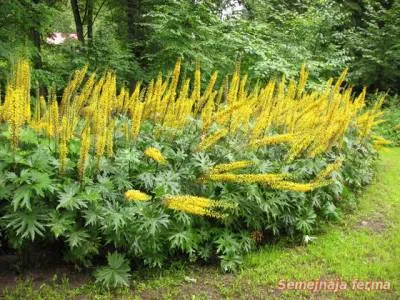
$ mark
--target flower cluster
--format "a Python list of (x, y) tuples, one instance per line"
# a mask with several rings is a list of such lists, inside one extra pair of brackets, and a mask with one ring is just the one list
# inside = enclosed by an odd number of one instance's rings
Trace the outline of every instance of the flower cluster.
[(330, 185), (333, 181), (325, 180), (323, 181), (317, 181), (309, 183), (298, 183), (287, 181), (279, 181), (273, 182), (270, 186), (275, 189), (283, 190), (287, 190), (299, 192), (306, 192), (311, 191), (324, 186)]
[(289, 176), (288, 174), (241, 174), (225, 173), (220, 174), (209, 174), (204, 177), (204, 180), (216, 181), (221, 182), (225, 182), (246, 183), (261, 183), (268, 184), (274, 182), (280, 181)]
[(19, 136), (23, 124), (30, 121), (31, 117), (30, 88), (30, 67), (27, 60), (20, 60), (15, 66), (15, 75), (6, 88), (6, 91), (4, 103), (1, 107), (0, 121), (8, 122), (11, 133), (12, 145), (14, 149), (18, 146)]
[(148, 157), (152, 159), (160, 164), (167, 164), (167, 161), (162, 154), (159, 149), (152, 147), (148, 147), (144, 152), (144, 154)]
[(81, 138), (82, 139), (80, 151), (80, 156), (78, 164), (78, 170), (80, 179), (82, 180), (84, 176), (86, 168), (87, 161), (89, 156), (90, 144), (91, 140), (90, 135), (90, 129), (88, 128), (83, 131)]
[[(0, 121), (8, 124), (13, 147), (17, 147), (21, 128), (26, 124), (36, 131), (54, 141), (58, 152), (60, 172), (64, 172), (73, 166), (81, 181), (85, 175), (86, 165), (91, 155), (95, 157), (98, 168), (101, 157), (113, 157), (120, 146), (140, 144), (141, 125), (150, 123), (155, 137), (171, 140), (188, 125), (189, 120), (199, 121), (197, 145), (190, 149), (199, 152), (207, 151), (211, 153), (217, 145), (226, 146), (238, 139), (244, 148), (257, 153), (266, 147), (285, 143), (287, 147), (283, 149), (287, 163), (303, 156), (313, 158), (334, 148), (341, 148), (347, 133), (355, 132), (359, 140), (373, 139), (374, 147), (380, 147), (390, 142), (372, 134), (374, 128), (381, 122), (383, 97), (370, 107), (365, 109), (366, 89), (354, 98), (351, 88), (345, 89), (341, 88), (347, 73), (346, 69), (336, 82), (329, 80), (323, 90), (308, 93), (305, 88), (308, 76), (307, 70), (302, 66), (299, 81), (282, 79), (249, 89), (247, 75), (241, 76), (239, 64), (230, 78), (226, 77), (219, 89), (215, 87), (219, 73), (213, 73), (207, 85), (202, 87), (200, 65), (196, 66), (192, 87), (189, 79), (181, 79), (181, 59), (177, 63), (169, 79), (164, 78), (161, 73), (146, 86), (139, 82), (131, 93), (125, 88), (117, 89), (116, 75), (110, 71), (99, 77), (94, 73), (87, 75), (87, 65), (76, 72), (64, 90), (60, 104), (54, 90), (49, 90), (48, 98), (40, 97), (32, 104), (30, 97), (30, 68), (27, 60), (21, 60), (15, 67), (14, 76), (6, 89), (4, 102), (0, 101)], [(202, 177), (203, 181), (224, 182), (247, 184), (257, 183), (284, 190), (309, 191), (329, 183), (326, 179), (341, 166), (342, 160), (329, 165), (316, 176), (315, 180), (309, 183), (288, 182), (288, 174), (236, 174), (231, 172), (252, 166), (252, 161), (243, 160), (215, 165)], [(78, 164), (69, 166), (70, 145), (71, 139), (81, 136), (80, 158)], [(169, 163), (158, 148), (149, 147), (144, 150), (144, 155), (162, 165)], [(31, 118), (31, 107), (35, 111)]]
[(382, 147), (383, 146), (384, 146), (392, 144), (392, 142), (380, 136), (373, 136), (373, 144), (374, 148), (378, 149)]
[(253, 161), (249, 161), (246, 160), (242, 161), (237, 161), (229, 163), (219, 164), (212, 167), (209, 171), (210, 174), (214, 174), (221, 173), (234, 170), (241, 169), (245, 168), (254, 164), (254, 162)]
[(334, 162), (335, 163), (329, 164), (322, 170), (322, 171), (317, 174), (316, 179), (322, 179), (326, 178), (336, 171), (339, 170), (343, 163), (343, 159), (339, 159)]
[(229, 205), (221, 201), (200, 197), (187, 195), (180, 195), (178, 196), (172, 196), (164, 198), (164, 203), (168, 208), (193, 214), (203, 216), (208, 216), (216, 218), (223, 218), (224, 214), (220, 212), (212, 210), (218, 208), (226, 209), (232, 207), (232, 205)]
[(216, 143), (228, 134), (228, 130), (226, 129), (222, 129), (209, 136), (204, 138), (200, 143), (198, 147), (199, 152), (200, 151), (203, 151), (207, 149)]
[(147, 193), (142, 192), (138, 190), (127, 190), (124, 195), (127, 200), (134, 201), (147, 201), (151, 199), (151, 196), (146, 194)]
[(294, 139), (294, 135), (292, 134), (282, 134), (280, 135), (268, 136), (261, 139), (258, 139), (251, 141), (252, 142), (248, 145), (251, 147), (257, 147), (270, 145), (283, 143), (290, 142)]

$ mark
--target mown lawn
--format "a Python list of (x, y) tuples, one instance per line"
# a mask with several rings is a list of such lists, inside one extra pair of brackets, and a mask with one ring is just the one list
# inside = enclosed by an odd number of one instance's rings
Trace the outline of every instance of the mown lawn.
[[(55, 276), (53, 280), (41, 282), (25, 280), (3, 290), (4, 299), (62, 299), (66, 298), (97, 299), (213, 299), (223, 298), (240, 299), (258, 299), (273, 298), (294, 299), (314, 297), (324, 299), (400, 299), (400, 148), (385, 150), (382, 154), (375, 183), (367, 188), (360, 198), (360, 204), (357, 210), (350, 214), (346, 214), (339, 223), (324, 225), (316, 240), (306, 246), (291, 246), (284, 242), (271, 246), (267, 246), (247, 256), (239, 274), (221, 274), (217, 266), (188, 266), (181, 263), (173, 263), (171, 267), (162, 271), (136, 272), (132, 281), (132, 288), (109, 292), (91, 283), (70, 282), (66, 279)], [(285, 290), (278, 289), (278, 281), (283, 280), (309, 281), (314, 280), (334, 280), (339, 279), (349, 284), (349, 289), (336, 292), (317, 292)], [(385, 281), (390, 283), (390, 291), (369, 291), (365, 290), (355, 291), (351, 289), (353, 280), (366, 281)]]

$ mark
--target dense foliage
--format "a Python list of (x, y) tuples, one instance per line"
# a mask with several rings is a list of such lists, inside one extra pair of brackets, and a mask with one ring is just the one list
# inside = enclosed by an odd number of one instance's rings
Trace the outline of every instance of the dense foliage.
[[(390, 107), (384, 110), (384, 118), (385, 122), (384, 122), (377, 128), (377, 132), (386, 139), (390, 141), (390, 146), (399, 146), (400, 144), (400, 112), (399, 107), (395, 106)], [(393, 103), (395, 100), (392, 99)]]
[(59, 243), (66, 260), (87, 266), (106, 258), (108, 263), (95, 272), (98, 281), (110, 286), (128, 284), (130, 268), (138, 265), (161, 266), (171, 257), (183, 256), (192, 261), (200, 260), (207, 261), (218, 256), (224, 271), (236, 270), (241, 263), (242, 255), (273, 236), (287, 235), (308, 241), (320, 221), (338, 218), (337, 207), (349, 191), (356, 190), (371, 181), (375, 148), (386, 143), (385, 139), (373, 135), (373, 129), (380, 122), (382, 97), (369, 107), (365, 105), (366, 90), (353, 97), (352, 90), (341, 87), (346, 75), (346, 70), (335, 83), (330, 79), (320, 91), (307, 88), (308, 72), (302, 67), (298, 81), (283, 79), (263, 85), (249, 85), (247, 75), (241, 75), (239, 64), (230, 78), (217, 88), (217, 73), (213, 74), (206, 87), (202, 88), (200, 66), (196, 67), (192, 85), (189, 78), (181, 78), (181, 61), (177, 62), (173, 71), (167, 77), (161, 74), (147, 85), (137, 83), (132, 93), (117, 87), (115, 74), (110, 72), (100, 76), (94, 74), (88, 75), (86, 67), (75, 72), (58, 102), (55, 92), (50, 90), (48, 99), (30, 97), (30, 68), (27, 61), (21, 60), (15, 67), (0, 109), (0, 227), (2, 243), (21, 251), (36, 245)]
[[(201, 62), (206, 81), (211, 75), (212, 70), (216, 69), (225, 74), (232, 73), (235, 62), (240, 58), (242, 68), (250, 77), (264, 80), (283, 75), (294, 77), (304, 62), (311, 71), (310, 84), (319, 85), (329, 78), (338, 76), (341, 70), (350, 66), (351, 76), (346, 80), (360, 91), (365, 86), (395, 94), (399, 92), (399, 81), (400, 5), (398, 1), (386, 0), (375, 1), (367, 0), (320, 0), (316, 1), (304, 0), (276, 1), (250, 0), (191, 1), (185, 0), (169, 0), (165, 1), (133, 0), (120, 1), (110, 0), (5, 0), (0, 3), (0, 82), (4, 87), (7, 80), (9, 67), (17, 53), (30, 57), (34, 65), (32, 85), (41, 87), (41, 94), (45, 92), (43, 87), (54, 85), (60, 92), (67, 82), (72, 71), (88, 63), (91, 70), (104, 71), (110, 68), (117, 73), (119, 82), (132, 86), (136, 80), (150, 81), (160, 69), (166, 71), (173, 67), (173, 63), (179, 56), (192, 64), (186, 64), (187, 73), (194, 71), (196, 62)], [(53, 44), (47, 40), (57, 32), (64, 34), (77, 33), (77, 40), (66, 38), (62, 44)]]

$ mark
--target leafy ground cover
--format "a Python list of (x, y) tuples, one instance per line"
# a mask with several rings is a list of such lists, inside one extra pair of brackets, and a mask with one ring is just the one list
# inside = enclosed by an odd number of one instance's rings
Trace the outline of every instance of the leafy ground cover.
[[(0, 279), (0, 285), (8, 285), (3, 291), (4, 299), (57, 299), (74, 298), (79, 296), (90, 299), (108, 299), (112, 298), (133, 299), (159, 299), (164, 298), (177, 299), (258, 298), (262, 299), (269, 298), (297, 299), (315, 296), (327, 299), (398, 299), (400, 295), (400, 234), (400, 191), (398, 183), (400, 178), (400, 148), (392, 148), (382, 152), (378, 168), (378, 173), (373, 184), (368, 187), (358, 199), (359, 205), (357, 210), (347, 213), (339, 222), (323, 225), (314, 242), (305, 246), (293, 245), (282, 240), (276, 244), (263, 247), (257, 251), (245, 256), (241, 271), (235, 274), (222, 274), (219, 268), (215, 266), (184, 265), (182, 262), (174, 263), (167, 269), (156, 272), (134, 272), (132, 279), (132, 288), (109, 291), (87, 280), (84, 275), (72, 276), (69, 280), (61, 275), (36, 274), (36, 279), (21, 281), (16, 285), (11, 283), (10, 277)], [(278, 280), (294, 280), (337, 279), (338, 277), (349, 283), (356, 279), (366, 281), (381, 280), (390, 282), (391, 287), (390, 291), (358, 291), (348, 290), (335, 293), (330, 292), (311, 294), (307, 291), (282, 291), (277, 288)]]

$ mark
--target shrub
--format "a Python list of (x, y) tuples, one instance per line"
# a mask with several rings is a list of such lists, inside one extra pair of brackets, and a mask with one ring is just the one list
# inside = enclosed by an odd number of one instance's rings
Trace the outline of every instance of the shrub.
[(77, 71), (65, 89), (60, 104), (51, 93), (47, 102), (43, 97), (31, 102), (29, 92), (29, 66), (22, 60), (16, 68), (15, 77), (8, 85), (5, 100), (1, 107), (0, 186), (1, 229), (8, 244), (22, 250), (33, 243), (57, 241), (63, 243), (66, 260), (87, 266), (99, 259), (108, 256), (108, 264), (96, 273), (97, 280), (109, 286), (128, 283), (129, 261), (133, 265), (161, 266), (171, 257), (184, 255), (191, 261), (208, 260), (218, 255), (224, 271), (236, 270), (240, 264), (242, 255), (273, 236), (285, 234), (294, 237), (309, 237), (320, 221), (336, 219), (338, 215), (336, 209), (344, 189), (358, 189), (371, 181), (374, 156), (372, 131), (381, 115), (380, 109), (383, 99), (379, 99), (371, 108), (364, 105), (365, 91), (353, 99), (350, 90), (343, 90), (341, 86), (345, 72), (334, 85), (330, 80), (323, 91), (306, 91), (307, 72), (302, 68), (299, 82), (283, 80), (249, 88), (246, 75), (240, 76), (238, 69), (219, 89), (215, 89), (216, 72), (206, 88), (201, 88), (199, 67), (195, 72), (193, 85), (190, 90), (189, 79), (179, 79), (180, 65), (179, 60), (171, 76), (165, 79), (161, 75), (144, 88), (138, 83), (132, 94), (123, 88), (117, 93), (116, 77), (110, 72), (98, 79), (94, 73), (85, 80), (86, 68)]
[(377, 132), (382, 136), (391, 142), (390, 146), (399, 146), (400, 144), (400, 107), (394, 105), (384, 110), (384, 122), (377, 128)]

